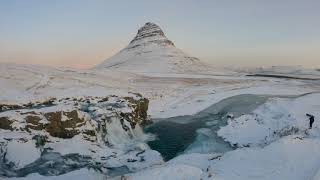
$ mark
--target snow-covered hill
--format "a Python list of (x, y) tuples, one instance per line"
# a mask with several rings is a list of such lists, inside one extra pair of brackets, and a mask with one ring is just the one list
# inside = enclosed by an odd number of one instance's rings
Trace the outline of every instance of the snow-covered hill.
[(136, 72), (168, 73), (176, 73), (197, 72), (205, 70), (208, 66), (206, 65), (197, 58), (189, 56), (181, 50), (175, 47), (174, 43), (167, 38), (164, 33), (159, 26), (153, 23), (148, 22), (144, 26), (139, 29), (137, 34), (134, 39), (130, 42), (128, 46), (112, 57), (106, 60), (97, 66), (96, 69), (111, 69), (123, 71)]

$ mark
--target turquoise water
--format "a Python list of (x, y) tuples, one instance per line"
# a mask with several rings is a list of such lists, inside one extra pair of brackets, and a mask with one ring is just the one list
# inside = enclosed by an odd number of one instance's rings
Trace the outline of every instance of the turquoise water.
[(154, 134), (158, 137), (153, 141), (149, 141), (148, 144), (153, 150), (160, 152), (166, 161), (171, 159), (180, 154), (187, 153), (223, 153), (233, 149), (230, 144), (217, 135), (217, 131), (223, 126), (227, 125), (227, 115), (231, 114), (235, 117), (252, 112), (256, 108), (267, 100), (268, 96), (250, 95), (240, 95), (231, 97), (221, 101), (194, 115), (188, 116), (181, 116), (164, 119), (156, 119), (157, 122), (145, 128), (145, 132)]

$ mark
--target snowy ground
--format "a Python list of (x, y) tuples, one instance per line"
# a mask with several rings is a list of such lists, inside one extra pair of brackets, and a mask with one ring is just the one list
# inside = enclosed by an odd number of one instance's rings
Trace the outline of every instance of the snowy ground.
[[(319, 154), (320, 146), (320, 127), (319, 123), (320, 95), (320, 81), (302, 80), (261, 77), (249, 77), (243, 72), (222, 71), (203, 74), (172, 74), (150, 73), (128, 73), (112, 71), (84, 71), (69, 69), (58, 69), (28, 65), (0, 64), (0, 103), (21, 103), (53, 97), (75, 97), (87, 95), (104, 96), (112, 94), (121, 95), (126, 95), (130, 92), (138, 92), (150, 99), (149, 113), (152, 118), (163, 118), (181, 115), (192, 115), (228, 97), (243, 94), (257, 94), (281, 96), (272, 98), (249, 114), (245, 114), (234, 119), (230, 119), (227, 126), (220, 129), (219, 135), (239, 149), (221, 155), (215, 154), (188, 154), (179, 156), (166, 163), (148, 168), (132, 174), (126, 175), (127, 179), (148, 179), (152, 177), (160, 179), (221, 179), (226, 180), (239, 179), (320, 179), (320, 158)], [(104, 179), (101, 174), (92, 170), (82, 169), (64, 175), (53, 177), (44, 177), (37, 174), (31, 174), (24, 178), (14, 178), (12, 179)], [(307, 130), (308, 122), (305, 113), (310, 113), (316, 115), (316, 121), (312, 130)], [(320, 77), (313, 70), (307, 76)], [(26, 157), (25, 162), (32, 161), (32, 156)], [(300, 95), (307, 94), (303, 96), (293, 98), (292, 95)], [(294, 76), (304, 76), (303, 72)], [(281, 74), (288, 74), (289, 71)]]
[(113, 94), (123, 96), (128, 94), (128, 92), (138, 92), (150, 99), (150, 103), (149, 114), (154, 118), (162, 118), (180, 115), (193, 114), (225, 98), (240, 94), (262, 94), (285, 95), (294, 95), (312, 92), (320, 91), (320, 81), (296, 80), (259, 77), (245, 77), (246, 74), (229, 71), (224, 71), (220, 69), (214, 69), (212, 74), (170, 74), (148, 73), (131, 73), (103, 70), (105, 71), (84, 71), (69, 69), (57, 69), (46, 67), (27, 65), (1, 64), (0, 69), (0, 99), (1, 103), (27, 103), (27, 102), (51, 97), (64, 98), (62, 97), (95, 96), (104, 96)]
[(10, 180), (24, 180), (22, 179), (29, 180), (61, 180), (68, 179), (87, 180), (91, 180), (89, 179), (96, 180), (105, 180), (105, 176), (93, 170), (83, 169), (79, 169), (81, 170), (78, 170), (71, 172), (70, 173), (58, 176), (42, 176), (38, 174), (31, 174), (26, 177), (22, 178), (10, 178)]

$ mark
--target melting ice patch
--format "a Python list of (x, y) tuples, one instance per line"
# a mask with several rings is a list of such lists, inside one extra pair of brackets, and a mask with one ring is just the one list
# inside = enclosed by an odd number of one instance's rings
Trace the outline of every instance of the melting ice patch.
[(217, 136), (216, 132), (208, 128), (202, 128), (195, 131), (197, 132), (197, 136), (195, 140), (184, 152), (187, 153), (209, 153), (213, 152), (218, 153), (223, 153), (232, 150), (232, 149), (229, 144), (224, 141), (219, 137)]

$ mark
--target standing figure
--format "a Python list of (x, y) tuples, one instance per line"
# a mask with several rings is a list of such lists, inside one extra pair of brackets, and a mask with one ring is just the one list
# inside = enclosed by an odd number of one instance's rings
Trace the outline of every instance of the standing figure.
[(310, 121), (309, 124), (309, 129), (311, 129), (314, 122), (314, 116), (310, 114), (306, 114), (306, 116), (308, 116)]

